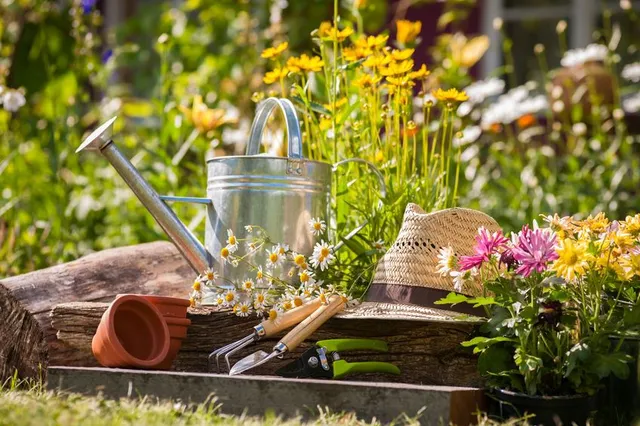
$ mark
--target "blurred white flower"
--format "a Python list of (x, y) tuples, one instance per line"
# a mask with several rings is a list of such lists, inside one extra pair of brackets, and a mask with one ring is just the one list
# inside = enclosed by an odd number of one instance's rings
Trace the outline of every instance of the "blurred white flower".
[(587, 131), (587, 127), (585, 123), (579, 122), (580, 123), (575, 123), (572, 127), (572, 129), (573, 133), (577, 136), (583, 136), (585, 135)]
[(625, 79), (631, 81), (635, 83), (640, 82), (640, 62), (637, 62), (626, 65), (623, 69), (620, 75)]
[(622, 100), (622, 104), (624, 111), (631, 113), (634, 113), (640, 111), (640, 92), (639, 92), (634, 95), (626, 98)]
[(490, 78), (488, 79), (478, 81), (468, 86), (464, 90), (469, 98), (469, 103), (474, 104), (480, 103), (490, 97), (499, 95), (503, 93), (505, 85), (504, 81), (498, 78)]
[(482, 132), (481, 128), (478, 126), (469, 126), (462, 130), (462, 136), (458, 138), (459, 137), (454, 137), (453, 142), (454, 146), (459, 147), (457, 146), (462, 146), (470, 144), (476, 141), (480, 136)]
[(590, 44), (584, 48), (571, 49), (566, 52), (561, 60), (562, 67), (571, 67), (583, 64), (592, 61), (604, 61), (607, 55), (608, 49), (605, 45), (597, 44)]
[(515, 88), (502, 95), (483, 112), (481, 123), (482, 128), (487, 129), (496, 124), (508, 124), (527, 114), (536, 114), (541, 111), (548, 108), (548, 102), (545, 95), (530, 96), (529, 92), (529, 88), (524, 85)]
[(19, 110), (23, 106), (27, 103), (24, 95), (20, 91), (16, 90), (9, 89), (2, 92), (2, 100), (0, 103), (3, 103), (4, 109), (10, 112), (15, 112)]

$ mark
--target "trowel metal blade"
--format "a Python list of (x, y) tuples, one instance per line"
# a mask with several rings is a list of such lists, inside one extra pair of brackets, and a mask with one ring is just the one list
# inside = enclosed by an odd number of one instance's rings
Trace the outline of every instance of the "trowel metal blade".
[(274, 351), (270, 354), (264, 351), (260, 350), (242, 359), (235, 364), (230, 370), (229, 375), (237, 375), (242, 373), (248, 370), (263, 364), (281, 353), (277, 351)]

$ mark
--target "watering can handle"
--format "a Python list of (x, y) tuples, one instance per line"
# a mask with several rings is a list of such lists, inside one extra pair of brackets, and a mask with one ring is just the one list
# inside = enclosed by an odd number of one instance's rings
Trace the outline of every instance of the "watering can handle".
[(289, 99), (270, 97), (259, 103), (257, 107), (256, 114), (251, 129), (246, 151), (246, 155), (258, 155), (263, 133), (268, 119), (274, 110), (279, 107), (283, 114), (287, 128), (288, 140), (288, 157), (292, 159), (302, 159), (302, 140), (299, 121), (296, 114), (295, 108)]

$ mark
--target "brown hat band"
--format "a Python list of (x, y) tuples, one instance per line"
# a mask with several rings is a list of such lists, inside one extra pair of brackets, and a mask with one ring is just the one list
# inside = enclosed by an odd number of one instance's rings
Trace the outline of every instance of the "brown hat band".
[(470, 304), (464, 303), (457, 304), (453, 306), (449, 305), (441, 305), (435, 304), (435, 302), (446, 297), (452, 291), (433, 288), (391, 284), (372, 283), (366, 294), (366, 302), (394, 303), (405, 304), (450, 311), (481, 317), (487, 317), (486, 312), (483, 307), (474, 307)]

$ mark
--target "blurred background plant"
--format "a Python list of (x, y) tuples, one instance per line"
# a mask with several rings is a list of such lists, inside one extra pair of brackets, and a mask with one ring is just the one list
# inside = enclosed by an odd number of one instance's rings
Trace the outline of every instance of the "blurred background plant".
[[(286, 57), (317, 56), (340, 76), (336, 98), (327, 98), (325, 71), (302, 80), (303, 72), (286, 76), (285, 92), (297, 101), (302, 118), (308, 122), (310, 155), (330, 162), (355, 155), (373, 161), (388, 178), (399, 169), (383, 164), (399, 145), (381, 144), (386, 133), (366, 133), (367, 112), (363, 106), (388, 76), (368, 88), (356, 88), (354, 83), (368, 72), (363, 58), (351, 60), (331, 42), (308, 36), (321, 22), (333, 20), (333, 5), (323, 0), (297, 1), (276, 0), (96, 1), (1, 0), (0, 9), (0, 278), (67, 261), (96, 250), (165, 238), (160, 229), (106, 163), (79, 158), (73, 152), (86, 132), (113, 115), (119, 115), (116, 133), (136, 166), (161, 194), (202, 195), (205, 185), (204, 158), (243, 152), (255, 102), (272, 90), (277, 94), (284, 90), (277, 84), (265, 89), (263, 78), (275, 65), (259, 53), (287, 41)], [(504, 0), (478, 3), (473, 0), (344, 0), (340, 2), (340, 29), (355, 29), (343, 47), (354, 48), (361, 34), (388, 34), (391, 48), (413, 48), (414, 73), (425, 62), (431, 74), (410, 89), (405, 88), (413, 107), (403, 104), (402, 115), (387, 114), (385, 119), (400, 120), (397, 137), (408, 140), (407, 164), (413, 167), (413, 135), (437, 134), (440, 114), (424, 115), (433, 88), (466, 88), (470, 98), (450, 114), (454, 156), (461, 147), (458, 205), (479, 208), (494, 216), (508, 230), (547, 212), (584, 215), (601, 209), (611, 217), (621, 217), (636, 210), (638, 123), (638, 6), (627, 0), (590, 11), (595, 31), (583, 29), (585, 20), (563, 19), (562, 13), (587, 13), (578, 0), (562, 0), (557, 3)], [(424, 184), (404, 173), (384, 205), (396, 210), (378, 213), (351, 254), (366, 251), (381, 238), (387, 245), (395, 239), (394, 228), (383, 219), (398, 218), (408, 198), (422, 202), (427, 210), (455, 203), (453, 197), (444, 203), (425, 200)], [(348, 165), (338, 175), (338, 222), (349, 226), (371, 212), (352, 208), (360, 177), (374, 189), (374, 181), (361, 166)], [(204, 211), (188, 205), (175, 206), (198, 235), (203, 229)], [(99, 12), (116, 6), (138, 9), (130, 17), (112, 22)], [(265, 139), (265, 149), (277, 153), (282, 135), (274, 125)], [(567, 54), (568, 46), (585, 47), (589, 40), (605, 47)], [(378, 206), (371, 189), (365, 206)], [(566, 67), (556, 70), (566, 53)], [(479, 74), (488, 78), (474, 85)]]

